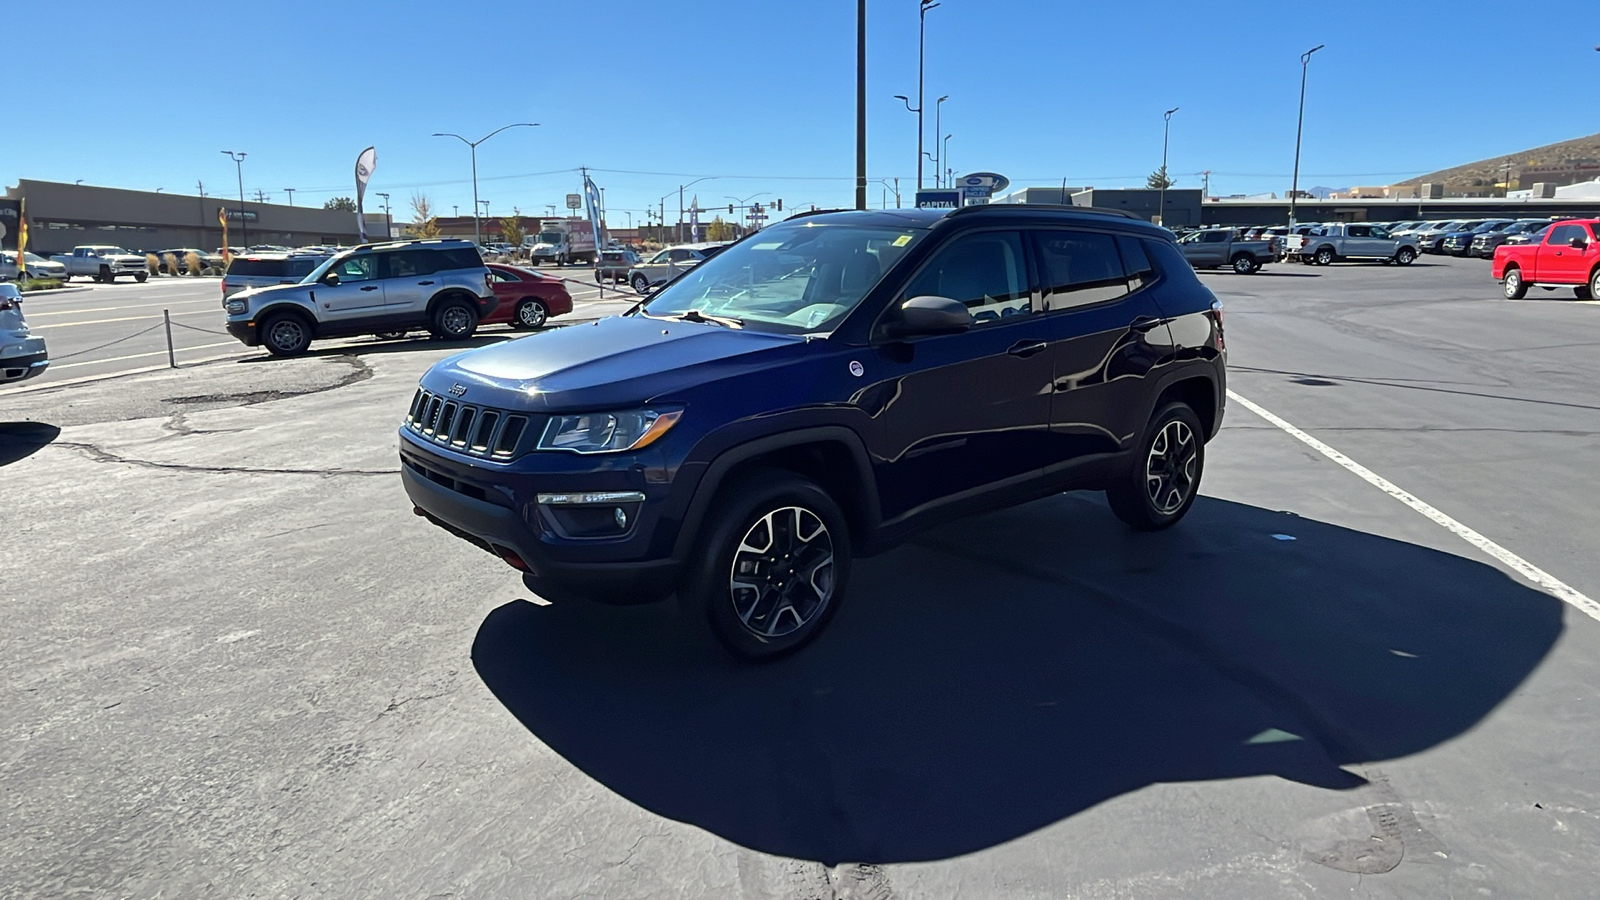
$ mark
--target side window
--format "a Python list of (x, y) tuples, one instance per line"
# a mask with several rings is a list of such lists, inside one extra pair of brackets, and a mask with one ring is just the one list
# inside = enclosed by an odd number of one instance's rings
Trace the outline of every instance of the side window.
[(396, 251), (380, 254), (386, 266), (381, 277), (392, 278), (410, 278), (430, 274), (436, 270), (431, 252), (423, 251)]
[(1021, 235), (1016, 232), (986, 232), (959, 237), (939, 250), (910, 283), (904, 293), (904, 298), (932, 295), (954, 299), (967, 306), (976, 326), (1032, 311), (1027, 265)]
[(1391, 232), (1386, 228), (1382, 226), (1370, 226), (1370, 236), (1374, 238), (1387, 239), (1391, 237)]
[(1360, 237), (1362, 238), (1371, 236), (1371, 227), (1362, 225), (1352, 225), (1347, 227), (1347, 235), (1350, 237)]
[(1142, 242), (1135, 238), (1119, 235), (1116, 240), (1120, 250), (1125, 271), (1128, 277), (1128, 287), (1130, 291), (1138, 290), (1151, 282), (1154, 277), (1154, 267), (1146, 253)]
[(1128, 285), (1115, 237), (1109, 234), (1082, 231), (1042, 230), (1036, 233), (1040, 254), (1041, 281), (1044, 289), (1044, 309), (1050, 311), (1092, 304), (1116, 299), (1128, 293)]
[(670, 260), (670, 252), (663, 250), (650, 259), (648, 264), (653, 265), (657, 265), (664, 264)]
[(1552, 246), (1566, 244), (1574, 234), (1573, 226), (1567, 225), (1559, 225), (1550, 230), (1546, 243)]
[(1223, 243), (1227, 241), (1230, 236), (1228, 232), (1222, 231), (1212, 231), (1204, 233), (1203, 242), (1208, 243)]
[(447, 248), (432, 252), (435, 259), (434, 271), (442, 271), (467, 268), (476, 268), (482, 265), (483, 260), (476, 252), (469, 248)]
[(496, 282), (507, 283), (511, 283), (520, 282), (522, 279), (512, 273), (498, 269), (489, 269), (490, 272)]
[(687, 261), (695, 257), (690, 250), (680, 248), (671, 250), (669, 259), (673, 262), (678, 262)]
[(341, 282), (346, 283), (372, 280), (376, 278), (376, 268), (377, 256), (370, 254), (364, 254), (345, 259), (332, 270), (339, 275)]

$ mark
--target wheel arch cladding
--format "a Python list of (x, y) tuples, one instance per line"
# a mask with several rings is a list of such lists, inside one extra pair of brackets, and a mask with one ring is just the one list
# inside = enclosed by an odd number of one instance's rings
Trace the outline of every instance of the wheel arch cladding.
[(1215, 434), (1217, 405), (1215, 384), (1208, 378), (1197, 376), (1180, 380), (1167, 386), (1157, 398), (1152, 411), (1162, 409), (1168, 402), (1181, 402), (1189, 406), (1200, 420), (1203, 430), (1208, 440)]
[(430, 299), (425, 312), (430, 317), (436, 314), (440, 307), (453, 300), (460, 299), (476, 312), (478, 308), (477, 303), (478, 298), (459, 288), (450, 288), (440, 292)]

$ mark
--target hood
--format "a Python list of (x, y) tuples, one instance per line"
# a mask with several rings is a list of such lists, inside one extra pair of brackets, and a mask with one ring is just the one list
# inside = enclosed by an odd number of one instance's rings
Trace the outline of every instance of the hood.
[(776, 358), (804, 353), (805, 338), (735, 329), (717, 325), (629, 316), (605, 318), (591, 324), (558, 328), (451, 357), (434, 366), (422, 379), (423, 386), (441, 393), (458, 384), (467, 388), (465, 399), (505, 408), (533, 410), (573, 410), (583, 408), (616, 408), (648, 402), (707, 381), (735, 376), (753, 369), (772, 365)]

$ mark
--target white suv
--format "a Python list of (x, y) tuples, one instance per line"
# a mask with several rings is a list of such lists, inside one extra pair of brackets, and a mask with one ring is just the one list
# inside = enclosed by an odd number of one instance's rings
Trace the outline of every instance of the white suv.
[(699, 263), (721, 251), (727, 245), (704, 243), (679, 245), (663, 249), (646, 261), (636, 264), (629, 270), (627, 280), (636, 292), (643, 294), (651, 288), (671, 282)]
[(387, 335), (424, 327), (437, 338), (456, 339), (471, 337), (481, 319), (496, 308), (492, 277), (471, 242), (455, 240), (418, 240), (359, 246), (328, 258), (296, 284), (248, 289), (225, 299), (228, 332), (249, 346), (264, 345), (274, 356), (304, 353), (313, 339), (368, 334)]
[(0, 384), (25, 380), (43, 373), (50, 364), (44, 338), (32, 335), (23, 315), (21, 307), (22, 294), (13, 283), (0, 284)]

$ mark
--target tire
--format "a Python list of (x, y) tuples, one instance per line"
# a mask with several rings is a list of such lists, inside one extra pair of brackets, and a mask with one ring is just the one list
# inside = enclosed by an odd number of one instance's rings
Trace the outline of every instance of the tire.
[(462, 340), (472, 337), (478, 325), (478, 314), (469, 304), (458, 298), (443, 301), (435, 311), (433, 325), (431, 331), (434, 336), (446, 340)]
[(642, 295), (648, 292), (649, 288), (649, 280), (642, 274), (636, 274), (631, 280), (630, 284), (634, 291)]
[(1323, 247), (1318, 249), (1314, 257), (1318, 266), (1330, 266), (1334, 260), (1334, 253), (1331, 247)]
[(1247, 275), (1256, 273), (1261, 267), (1259, 263), (1251, 256), (1245, 253), (1241, 253), (1234, 256), (1231, 262), (1232, 269), (1237, 274)]
[(513, 314), (513, 325), (519, 329), (528, 330), (535, 330), (543, 327), (548, 319), (548, 309), (542, 301), (530, 297), (518, 302)]
[(1523, 279), (1519, 266), (1509, 266), (1503, 274), (1503, 292), (1506, 299), (1511, 300), (1519, 300), (1526, 296), (1528, 286)]
[(378, 332), (374, 336), (379, 339), (389, 340), (402, 339), (406, 337), (409, 332), (403, 331)]
[(1596, 297), (1591, 291), (1590, 287), (1586, 285), (1581, 285), (1574, 288), (1574, 293), (1577, 300), (1591, 300)]
[(311, 341), (311, 328), (305, 318), (297, 314), (285, 312), (271, 315), (262, 324), (260, 335), (261, 342), (273, 356), (294, 356), (305, 352)]
[(1171, 527), (1187, 513), (1197, 496), (1204, 465), (1205, 443), (1201, 424), (1195, 412), (1185, 403), (1172, 402), (1157, 410), (1147, 427), (1136, 457), (1123, 475), (1106, 490), (1109, 505), (1118, 518), (1135, 530), (1153, 531)]
[(134, 275), (136, 282), (141, 283), (145, 283), (149, 277), (147, 273), (141, 272)]
[(1403, 266), (1409, 265), (1416, 260), (1416, 253), (1410, 246), (1402, 246), (1397, 251), (1393, 261)]
[(1589, 279), (1588, 290), (1590, 295), (1590, 299), (1600, 298), (1600, 267), (1597, 267), (1591, 274)]
[(731, 654), (746, 661), (770, 661), (793, 652), (817, 637), (834, 614), (847, 587), (852, 558), (847, 524), (837, 502), (816, 484), (794, 473), (764, 469), (736, 479), (719, 493), (705, 524), (695, 564), (678, 592), (686, 608), (700, 607), (713, 633)]

